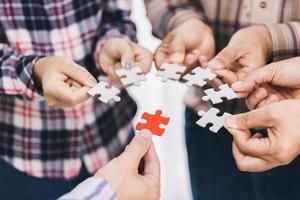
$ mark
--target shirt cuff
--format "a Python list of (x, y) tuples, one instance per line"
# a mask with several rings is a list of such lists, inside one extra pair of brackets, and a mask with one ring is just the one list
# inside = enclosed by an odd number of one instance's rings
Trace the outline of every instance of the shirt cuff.
[(292, 57), (299, 56), (300, 50), (300, 23), (298, 22), (290, 22), (288, 23), (276, 24), (266, 25), (270, 33), (272, 40), (273, 49), (272, 50), (272, 62), (290, 58)]
[(117, 200), (116, 195), (113, 189), (109, 183), (107, 181), (100, 177), (93, 176), (93, 177), (87, 179), (74, 188), (72, 191), (59, 198), (59, 200), (80, 200), (89, 199), (108, 200)]

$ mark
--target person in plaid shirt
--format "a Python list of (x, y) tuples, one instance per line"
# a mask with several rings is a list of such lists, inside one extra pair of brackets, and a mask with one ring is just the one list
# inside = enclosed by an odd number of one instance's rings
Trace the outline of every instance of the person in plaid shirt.
[(149, 70), (152, 60), (152, 56), (150, 52), (135, 43), (135, 26), (130, 20), (130, 8), (131, 2), (127, 0), (37, 1), (9, 0), (0, 2), (0, 156), (0, 199), (54, 199), (65, 193), (120, 153), (132, 137), (131, 121), (136, 111), (136, 104), (124, 89), (121, 94), (122, 101), (115, 104), (104, 104), (95, 98), (89, 98), (86, 91), (97, 82), (94, 78), (107, 74), (111, 81), (116, 84), (120, 83), (113, 71), (129, 60), (139, 65), (145, 73)]
[[(148, 16), (153, 26), (154, 35), (160, 37), (162, 41), (155, 54), (155, 63), (158, 68), (165, 62), (179, 63), (188, 66), (188, 71), (198, 65), (211, 68), (217, 73), (219, 79), (213, 82), (214, 86), (225, 82), (231, 84), (241, 79), (254, 70), (268, 63), (297, 56), (300, 51), (300, 1), (294, 0), (232, 0), (228, 1), (214, 0), (145, 0), (148, 12)], [(249, 200), (258, 199), (300, 199), (299, 186), (300, 176), (299, 170), (300, 164), (298, 157), (291, 165), (279, 168), (263, 173), (243, 173), (238, 170), (232, 154), (232, 137), (224, 128), (216, 135), (194, 124), (198, 118), (196, 111), (205, 110), (212, 105), (202, 102), (201, 98), (203, 94), (201, 88), (192, 88), (185, 99), (187, 107), (186, 114), (186, 140), (193, 198), (197, 199), (228, 199), (232, 200), (237, 199)], [(226, 102), (218, 106), (220, 110), (229, 112), (233, 114), (248, 111), (244, 101), (238, 100), (232, 103)], [(264, 92), (258, 91), (256, 95), (258, 99), (263, 99), (264, 103), (270, 104), (277, 101), (272, 95), (268, 98)], [(249, 105), (250, 109), (260, 105)]]

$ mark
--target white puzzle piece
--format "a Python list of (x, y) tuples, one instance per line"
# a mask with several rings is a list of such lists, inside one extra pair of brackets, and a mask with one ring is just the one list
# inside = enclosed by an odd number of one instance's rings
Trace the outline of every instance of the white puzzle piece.
[(226, 113), (225, 113), (221, 116), (216, 115), (220, 112), (218, 109), (214, 108), (210, 108), (207, 112), (201, 111), (198, 112), (198, 115), (202, 117), (195, 123), (204, 128), (209, 124), (213, 124), (212, 125), (209, 129), (211, 131), (217, 133), (224, 125), (225, 127), (225, 118), (231, 115), (232, 114)]
[(218, 76), (209, 69), (204, 69), (200, 67), (196, 67), (198, 68), (193, 69), (191, 73), (184, 76), (183, 79), (187, 81), (186, 84), (186, 85), (190, 87), (194, 85), (196, 85), (202, 87), (207, 83), (207, 80), (212, 80)]
[(181, 75), (186, 69), (186, 67), (177, 64), (173, 64), (165, 63), (161, 66), (160, 70), (157, 71), (156, 76), (160, 77), (162, 78), (162, 82), (166, 82), (168, 79), (173, 80), (179, 80), (179, 79)]
[(136, 66), (129, 69), (121, 68), (123, 69), (118, 69), (117, 68), (116, 73), (121, 80), (122, 83), (126, 86), (132, 85), (139, 86), (140, 86), (141, 82), (146, 80), (146, 77), (142, 72), (141, 68), (137, 66)]
[(117, 102), (121, 100), (121, 99), (118, 95), (120, 92), (120, 90), (112, 86), (109, 86), (109, 84), (103, 81), (100, 81), (98, 84), (86, 92), (91, 96), (100, 95), (99, 100), (105, 103), (107, 103), (111, 100), (113, 100)]
[(212, 103), (215, 104), (221, 103), (223, 102), (222, 98), (227, 98), (225, 99), (231, 100), (236, 98), (236, 94), (235, 93), (232, 89), (231, 87), (226, 84), (222, 84), (224, 85), (219, 86), (219, 90), (217, 91), (216, 92), (213, 88), (205, 90), (204, 89), (204, 93), (207, 95), (202, 97), (202, 100), (206, 101), (211, 100)]

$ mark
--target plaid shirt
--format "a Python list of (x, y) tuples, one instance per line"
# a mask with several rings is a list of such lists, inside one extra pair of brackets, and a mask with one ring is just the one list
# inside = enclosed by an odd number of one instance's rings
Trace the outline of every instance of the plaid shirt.
[[(191, 18), (198, 18), (202, 20), (210, 26), (214, 30), (217, 49), (219, 51), (226, 46), (232, 35), (238, 30), (245, 27), (257, 24), (265, 24), (268, 28), (272, 38), (273, 46), (273, 51), (271, 61), (276, 61), (300, 55), (300, 0), (228, 0), (224, 1), (218, 0), (145, 0), (149, 18), (153, 26), (153, 31), (155, 35), (161, 38), (178, 24)], [(192, 89), (185, 101), (197, 110), (201, 107), (202, 102), (199, 96), (203, 93), (198, 89)], [(237, 106), (234, 103), (229, 105), (224, 105), (221, 107), (230, 112), (241, 112), (245, 111), (245, 105)]]
[(62, 178), (69, 179), (77, 175), (83, 163), (91, 173), (95, 171), (112, 158), (119, 154), (127, 143), (131, 134), (131, 122), (136, 110), (136, 104), (128, 95), (126, 91), (121, 92), (122, 101), (116, 104), (108, 105), (102, 103), (96, 99), (91, 99), (71, 109), (59, 109), (47, 105), (35, 85), (32, 76), (32, 61), (39, 56), (48, 56), (59, 55), (68, 57), (85, 67), (96, 77), (102, 74), (95, 62), (93, 54), (97, 48), (106, 38), (115, 36), (126, 37), (135, 40), (135, 26), (130, 20), (130, 0), (56, 0), (50, 1), (6, 0), (0, 2), (0, 157), (18, 169), (32, 176), (48, 178)]

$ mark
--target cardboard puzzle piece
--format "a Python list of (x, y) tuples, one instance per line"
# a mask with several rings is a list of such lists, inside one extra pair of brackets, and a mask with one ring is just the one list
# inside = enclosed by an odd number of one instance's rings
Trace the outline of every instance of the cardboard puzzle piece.
[(121, 81), (125, 86), (134, 85), (138, 87), (139, 85), (140, 87), (141, 82), (146, 80), (146, 77), (142, 72), (141, 68), (137, 66), (134, 66), (134, 67), (127, 69), (126, 68), (118, 69), (116, 70), (116, 74), (117, 74)]
[(143, 113), (142, 118), (143, 119), (147, 121), (144, 123), (138, 123), (136, 126), (136, 130), (141, 130), (145, 129), (149, 130), (152, 134), (160, 136), (162, 136), (165, 130), (165, 128), (161, 128), (161, 125), (163, 125), (167, 126), (169, 122), (170, 118), (168, 117), (164, 117), (162, 116), (162, 112), (161, 110), (157, 110), (154, 115), (146, 112)]
[(222, 84), (224, 85), (219, 86), (219, 90), (217, 91), (212, 88), (210, 89), (204, 90), (204, 93), (207, 95), (202, 97), (202, 100), (206, 101), (211, 100), (212, 103), (215, 104), (221, 103), (223, 102), (222, 98), (227, 98), (225, 99), (231, 100), (236, 98), (236, 94), (235, 93), (232, 89), (231, 87), (226, 84)]
[(86, 92), (91, 96), (100, 95), (99, 100), (105, 103), (107, 103), (111, 100), (113, 100), (117, 102), (121, 100), (121, 99), (118, 95), (120, 92), (120, 90), (112, 86), (109, 86), (109, 84), (103, 81), (100, 81), (98, 84)]
[(179, 80), (179, 77), (180, 79), (182, 73), (187, 69), (185, 68), (187, 67), (176, 64), (174, 64), (165, 63), (161, 66), (160, 70), (157, 71), (156, 76), (160, 77), (162, 78), (162, 82), (166, 82), (168, 79), (173, 80)]
[(196, 85), (202, 87), (206, 84), (208, 80), (212, 80), (218, 76), (209, 69), (204, 69), (200, 67), (196, 67), (198, 68), (193, 69), (191, 73), (184, 76), (183, 79), (187, 81), (186, 84), (186, 85), (190, 87), (194, 85)]
[(207, 112), (201, 111), (198, 112), (198, 115), (202, 117), (195, 123), (204, 128), (209, 124), (212, 124), (212, 126), (210, 126), (209, 130), (216, 133), (224, 126), (225, 126), (225, 118), (231, 115), (232, 114), (226, 113), (225, 113), (221, 116), (216, 115), (220, 112), (218, 109), (214, 108), (210, 108)]

